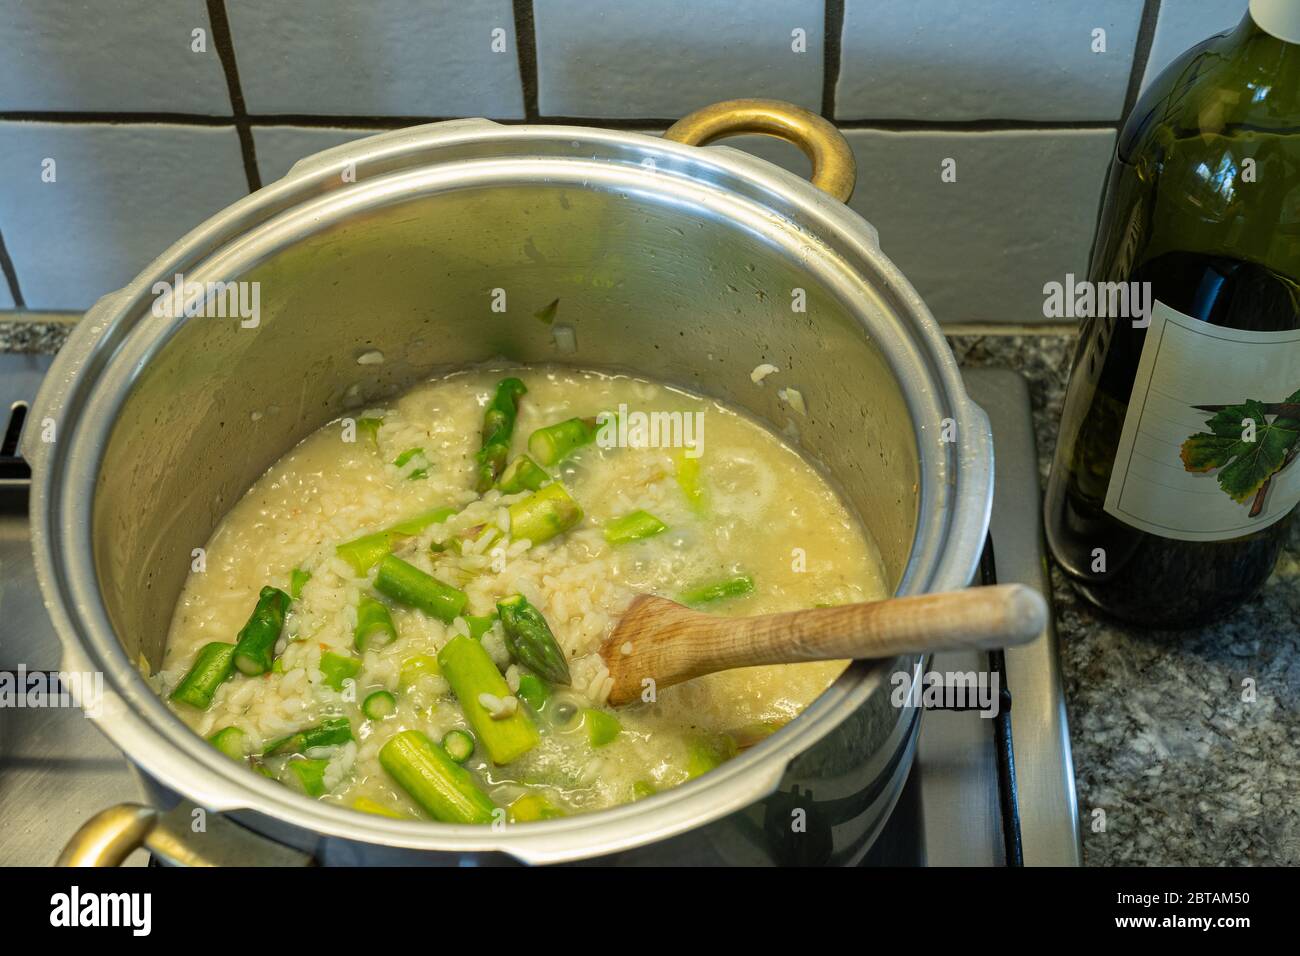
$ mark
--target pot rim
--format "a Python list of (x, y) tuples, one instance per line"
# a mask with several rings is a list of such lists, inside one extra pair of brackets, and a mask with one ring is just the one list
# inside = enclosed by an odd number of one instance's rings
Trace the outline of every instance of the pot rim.
[[(847, 291), (875, 288), (915, 318), (894, 341), (875, 340), (897, 377), (915, 423), (922, 398), (955, 419), (957, 441), (934, 450), (918, 442), (920, 489), (917, 526), (899, 594), (964, 587), (974, 574), (988, 525), (992, 495), (992, 446), (987, 417), (969, 398), (939, 327), (908, 282), (879, 249), (873, 227), (856, 213), (784, 170), (733, 149), (686, 146), (641, 133), (563, 126), (504, 126), (481, 119), (418, 126), (348, 143), (300, 161), (283, 179), (220, 211), (172, 245), (122, 290), (104, 297), (87, 313), (47, 375), (36, 404), (36, 420), (55, 418), (60, 441), (43, 446), (30, 428), (23, 447), (33, 468), (31, 516), (38, 577), (64, 650), (64, 671), (98, 670), (105, 675), (103, 712), (96, 725), (129, 757), (163, 785), (217, 811), (252, 811), (326, 836), (415, 850), (506, 853), (526, 862), (556, 862), (604, 854), (667, 838), (737, 811), (775, 790), (790, 760), (816, 743), (885, 684), (886, 662), (857, 662), (785, 728), (707, 775), (648, 799), (568, 818), (511, 826), (500, 832), (474, 826), (391, 820), (310, 799), (248, 772), (203, 743), (147, 685), (118, 642), (98, 588), (91, 540), (95, 480), (114, 419), (145, 363), (168, 343), (185, 319), (138, 321), (152, 300), (152, 286), (180, 272), (193, 282), (238, 275), (280, 247), (275, 242), (299, 221), (325, 222), (377, 197), (411, 198), (411, 185), (454, 187), (456, 180), (480, 186), (493, 165), (508, 180), (510, 163), (524, 171), (692, 197), (695, 202), (772, 222), (772, 205), (797, 210), (804, 241), (814, 243), (807, 263), (870, 335), (872, 330)], [(340, 170), (355, 163), (356, 181), (340, 192)], [(499, 158), (475, 158), (485, 150)]]

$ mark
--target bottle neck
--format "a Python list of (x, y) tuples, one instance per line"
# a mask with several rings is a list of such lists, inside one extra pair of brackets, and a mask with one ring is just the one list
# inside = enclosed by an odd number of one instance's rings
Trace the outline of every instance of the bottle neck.
[(1287, 103), (1286, 112), (1293, 113), (1300, 102), (1300, 0), (1251, 0), (1250, 8), (1230, 37), (1230, 43), (1241, 53), (1235, 58), (1244, 72), (1259, 88), (1272, 91), (1270, 98), (1275, 104)]
[(1289, 45), (1300, 45), (1300, 0), (1250, 0), (1247, 19), (1253, 21), (1259, 30), (1277, 40)]

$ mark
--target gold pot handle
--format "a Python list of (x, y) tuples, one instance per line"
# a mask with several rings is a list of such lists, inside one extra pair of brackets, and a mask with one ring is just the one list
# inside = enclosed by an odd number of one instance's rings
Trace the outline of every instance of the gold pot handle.
[(204, 810), (182, 800), (176, 807), (165, 813), (141, 804), (123, 803), (101, 811), (81, 826), (61, 852), (55, 865), (73, 867), (118, 867), (137, 849), (148, 849), (169, 864), (187, 866), (293, 866), (314, 865), (311, 856), (258, 835), (218, 813)]
[(856, 162), (849, 143), (834, 125), (822, 117), (794, 104), (772, 99), (735, 99), (710, 105), (683, 117), (666, 131), (665, 138), (688, 145), (703, 146), (725, 137), (750, 133), (770, 135), (796, 145), (809, 159), (812, 165), (811, 183), (841, 202), (847, 203), (853, 192), (856, 180)]

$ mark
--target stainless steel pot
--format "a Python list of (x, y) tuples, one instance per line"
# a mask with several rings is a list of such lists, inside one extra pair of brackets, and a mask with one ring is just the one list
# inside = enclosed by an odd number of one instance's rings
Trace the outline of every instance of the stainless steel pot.
[[(959, 588), (970, 582), (986, 531), (992, 491), (992, 452), (988, 421), (964, 391), (951, 353), (921, 299), (879, 248), (874, 228), (845, 206), (855, 175), (848, 145), (829, 123), (796, 107), (770, 101), (733, 101), (692, 114), (662, 138), (613, 130), (454, 121), (379, 135), (309, 157), (284, 177), (206, 221), (87, 314), (46, 379), (34, 417), (55, 429), (29, 428), (26, 453), (33, 466), (32, 529), (41, 585), (64, 647), (64, 670), (104, 673), (101, 728), (143, 772), (160, 807), (184, 798), (221, 815), (219, 846), (239, 845), (239, 859), (313, 858), (321, 862), (556, 862), (600, 857), (603, 862), (850, 862), (864, 854), (896, 801), (915, 748), (918, 712), (891, 706), (888, 675), (920, 661), (858, 663), (788, 727), (710, 774), (667, 793), (596, 814), (497, 829), (386, 820), (309, 800), (237, 766), (189, 731), (148, 687), (136, 663), (157, 664), (191, 554), (256, 477), (297, 441), (331, 418), (455, 367), (495, 359), (625, 369), (685, 386), (747, 410), (789, 438), (833, 478), (871, 532), (898, 593)], [(224, 853), (150, 808), (124, 807), (102, 814), (68, 847), (68, 862), (111, 862), (142, 842), (172, 860), (211, 861)], [(158, 318), (152, 312), (160, 286), (180, 273), (190, 282), (260, 282), (260, 323), (249, 329), (237, 318)], [(698, 148), (721, 135), (757, 131), (785, 137), (812, 157), (817, 187), (731, 148)], [(771, 361), (806, 400), (806, 416), (749, 380), (758, 363)], [(558, 297), (562, 336), (533, 315)], [(376, 349), (386, 358), (378, 365), (356, 361)], [(802, 808), (806, 829), (790, 826)]]

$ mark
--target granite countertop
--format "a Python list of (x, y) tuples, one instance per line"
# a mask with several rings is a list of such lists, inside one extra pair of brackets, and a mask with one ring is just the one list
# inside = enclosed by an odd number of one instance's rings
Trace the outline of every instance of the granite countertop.
[[(1294, 523), (1290, 543), (1260, 597), (1228, 621), (1195, 631), (1155, 632), (1126, 627), (1095, 615), (1053, 569), (1053, 595), (1062, 657), (1086, 863), (1093, 865), (1171, 865), (1300, 864), (1300, 808), (1293, 797), (1300, 777), (1300, 524)], [(1042, 475), (1047, 475), (1074, 337), (1059, 335), (953, 335), (950, 340), (962, 364), (1018, 369), (1030, 382)], [(70, 326), (65, 320), (0, 322), (0, 352), (53, 352), (63, 343)], [(1254, 679), (1255, 701), (1243, 701), (1243, 680)]]

